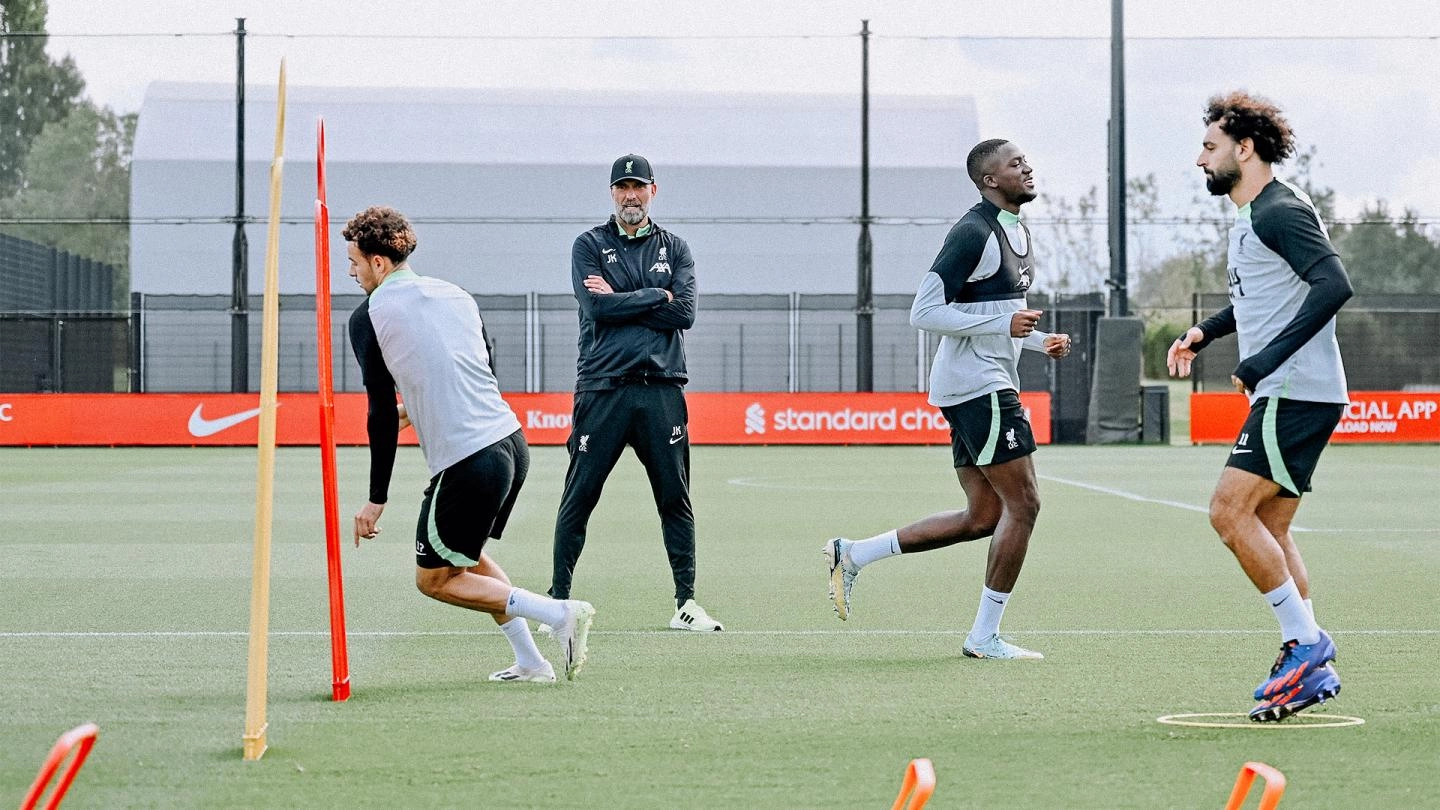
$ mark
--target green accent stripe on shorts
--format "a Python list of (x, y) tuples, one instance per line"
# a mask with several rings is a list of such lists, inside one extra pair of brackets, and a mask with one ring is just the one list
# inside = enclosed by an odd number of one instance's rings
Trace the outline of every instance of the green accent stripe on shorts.
[(990, 430), (984, 447), (976, 461), (976, 466), (986, 466), (992, 463), (1000, 434), (1001, 416), (998, 398), (998, 392), (989, 393), (991, 413), (991, 421)]
[(1262, 439), (1270, 468), (1271, 480), (1286, 490), (1297, 495), (1302, 494), (1295, 485), (1289, 473), (1288, 468), (1282, 455), (1276, 429), (1278, 408), (1280, 399), (1272, 396), (1267, 402), (1262, 424)]
[(466, 568), (478, 565), (478, 560), (468, 558), (446, 546), (440, 536), (435, 518), (441, 493), (444, 472), (442, 472), (436, 483), (427, 516), (427, 531), (428, 541), (433, 551), (452, 566)]

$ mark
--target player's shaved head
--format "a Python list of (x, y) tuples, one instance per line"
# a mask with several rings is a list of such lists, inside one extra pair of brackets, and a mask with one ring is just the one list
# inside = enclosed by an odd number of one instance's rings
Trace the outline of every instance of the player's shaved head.
[(977, 188), (983, 188), (983, 178), (988, 174), (993, 173), (993, 163), (996, 155), (1002, 147), (1011, 142), (1004, 139), (990, 139), (981, 142), (974, 146), (968, 155), (966, 165), (968, 175)]

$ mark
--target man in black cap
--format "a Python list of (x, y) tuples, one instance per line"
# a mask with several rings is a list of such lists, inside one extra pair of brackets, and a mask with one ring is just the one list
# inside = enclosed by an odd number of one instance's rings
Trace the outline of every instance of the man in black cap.
[(649, 220), (648, 209), (658, 189), (648, 160), (632, 153), (614, 161), (610, 180), (615, 212), (608, 221), (581, 234), (572, 247), (572, 283), (579, 306), (579, 350), (571, 436), (567, 444), (570, 460), (555, 530), (551, 595), (558, 600), (569, 597), (574, 569), (585, 543), (587, 525), (608, 476), (628, 444), (647, 470), (674, 579), (677, 609), (668, 626), (677, 630), (720, 631), (724, 628), (694, 601), (695, 529), (689, 494), (689, 449), (688, 414), (683, 389), (687, 376), (682, 333), (694, 323), (696, 293), (692, 257), (685, 241)]

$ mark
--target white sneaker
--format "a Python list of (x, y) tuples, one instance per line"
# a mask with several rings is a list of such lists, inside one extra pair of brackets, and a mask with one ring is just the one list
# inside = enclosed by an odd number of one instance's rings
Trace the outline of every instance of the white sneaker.
[(1004, 659), (1008, 660), (1023, 659), (1044, 659), (1043, 654), (1022, 648), (1004, 640), (997, 634), (992, 634), (989, 638), (978, 644), (972, 644), (967, 636), (962, 646), (962, 652), (967, 657), (982, 659)]
[(516, 663), (506, 669), (493, 673), (489, 677), (489, 681), (500, 682), (556, 683), (556, 677), (553, 666), (546, 660), (540, 668), (525, 668)]
[(705, 610), (692, 599), (687, 600), (676, 612), (670, 622), (669, 627), (673, 629), (707, 632), (716, 632), (723, 631), (723, 624), (709, 616)]
[(560, 645), (566, 680), (574, 680), (586, 661), (588, 649), (588, 635), (595, 613), (594, 607), (588, 602), (577, 600), (565, 600), (565, 617), (559, 625), (550, 629), (550, 635)]
[(833, 538), (825, 543), (822, 549), (827, 564), (829, 576), (829, 596), (832, 602), (837, 616), (842, 620), (848, 620), (853, 584), (860, 570), (851, 560), (849, 550), (854, 541), (843, 538)]

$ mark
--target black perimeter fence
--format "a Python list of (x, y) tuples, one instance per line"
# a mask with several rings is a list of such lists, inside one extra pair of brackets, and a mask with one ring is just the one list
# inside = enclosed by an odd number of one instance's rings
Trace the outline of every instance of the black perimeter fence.
[[(230, 317), (228, 296), (133, 295), (131, 314), (82, 313), (0, 313), (0, 392), (228, 392), (230, 388)], [(829, 392), (855, 390), (855, 339), (854, 298), (843, 295), (718, 295), (703, 296), (695, 327), (686, 336), (691, 391), (737, 392), (754, 391)], [(1440, 330), (1440, 296), (1413, 295), (1361, 296), (1352, 299), (1337, 317), (1337, 330), (1351, 390), (1440, 390), (1440, 355), (1427, 349)], [(578, 329), (575, 300), (570, 295), (475, 296), (495, 345), (494, 364), (502, 390), (509, 392), (564, 392), (573, 390)], [(1020, 366), (1022, 389), (1052, 393), (1052, 424), (1056, 442), (1084, 442), (1094, 367), (1094, 335), (1104, 311), (1103, 296), (1096, 294), (1059, 297), (1031, 295), (1029, 305), (1045, 311), (1041, 329), (1072, 334), (1075, 349), (1068, 359), (1055, 363), (1035, 352), (1023, 353)], [(876, 296), (874, 390), (890, 392), (924, 392), (938, 338), (909, 327), (910, 296)], [(279, 388), (288, 392), (316, 391), (316, 333), (313, 295), (286, 295), (280, 301)], [(349, 294), (332, 298), (333, 381), (336, 391), (364, 390), (347, 334), (348, 317), (363, 297)], [(1238, 356), (1235, 339), (1219, 341), (1198, 356), (1193, 384), (1196, 391), (1227, 391)], [(1166, 317), (1197, 322), (1227, 303), (1224, 295), (1196, 295), (1193, 311), (1166, 312)], [(261, 301), (251, 300), (250, 385), (258, 387)], [(1159, 342), (1146, 351), (1162, 351)]]

